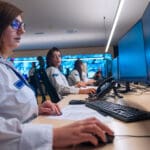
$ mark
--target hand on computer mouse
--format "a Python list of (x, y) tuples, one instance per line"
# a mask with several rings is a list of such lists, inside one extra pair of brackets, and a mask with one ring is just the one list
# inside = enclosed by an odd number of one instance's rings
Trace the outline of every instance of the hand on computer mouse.
[(61, 147), (74, 146), (82, 143), (89, 142), (96, 146), (99, 144), (98, 141), (100, 139), (102, 139), (103, 142), (106, 142), (107, 140), (105, 133), (106, 133), (113, 136), (113, 132), (109, 127), (104, 124), (99, 120), (95, 118), (88, 118), (88, 119), (77, 121), (69, 125), (59, 128), (54, 128), (54, 147)]
[(97, 136), (96, 136), (98, 140), (98, 143), (101, 144), (105, 144), (112, 143), (114, 139), (114, 135), (111, 135), (107, 133), (105, 133), (105, 135), (106, 141), (104, 142)]
[(106, 143), (112, 143), (114, 139), (114, 135), (111, 135), (107, 133), (105, 134), (106, 138), (106, 141), (107, 139)]
[[(105, 133), (105, 135), (106, 141), (104, 141), (99, 137), (96, 135), (94, 136), (96, 137), (98, 141), (98, 145), (107, 144), (112, 143), (114, 139), (114, 135), (111, 135), (107, 133)], [(89, 142), (86, 142), (82, 143), (82, 145), (87, 145), (85, 146), (89, 145), (87, 146), (93, 146), (93, 144)]]

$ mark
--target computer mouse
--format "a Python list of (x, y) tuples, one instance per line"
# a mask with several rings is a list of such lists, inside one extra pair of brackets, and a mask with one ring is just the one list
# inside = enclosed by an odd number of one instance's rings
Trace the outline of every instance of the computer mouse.
[(101, 144), (105, 144), (112, 143), (114, 139), (114, 136), (113, 135), (109, 135), (108, 133), (105, 134), (106, 140), (106, 142), (103, 142), (101, 138), (96, 135), (95, 135), (98, 140), (98, 143)]
[(84, 104), (85, 104), (86, 101), (84, 100), (72, 100), (68, 103), (71, 105)]
[(114, 135), (109, 135), (107, 132), (105, 135), (107, 140), (105, 141), (107, 141), (106, 144), (108, 143), (112, 143), (114, 139)]
[[(108, 144), (113, 142), (114, 138), (114, 136), (112, 135), (110, 135), (106, 133), (105, 135), (106, 137), (106, 142), (103, 142), (101, 138), (96, 135), (95, 136), (98, 140), (98, 145), (103, 145)], [(89, 142), (86, 142), (82, 143), (82, 145), (93, 146), (93, 144)]]

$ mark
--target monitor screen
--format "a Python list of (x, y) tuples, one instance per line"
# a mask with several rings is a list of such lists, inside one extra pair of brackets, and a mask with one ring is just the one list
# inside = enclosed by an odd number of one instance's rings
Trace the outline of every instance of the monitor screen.
[(115, 81), (119, 80), (119, 70), (118, 61), (118, 57), (117, 57), (113, 59), (112, 62), (112, 75), (113, 79), (117, 80)]
[(150, 81), (150, 2), (146, 9), (144, 13), (142, 18), (143, 28), (144, 37), (145, 47), (146, 56), (147, 64), (148, 78), (149, 83)]
[(131, 81), (140, 82), (147, 81), (147, 76), (146, 59), (144, 47), (143, 32), (142, 26), (142, 22), (140, 21), (139, 21), (122, 37), (118, 43), (119, 57), (119, 61), (118, 59), (119, 65), (119, 80), (124, 81), (133, 82)]

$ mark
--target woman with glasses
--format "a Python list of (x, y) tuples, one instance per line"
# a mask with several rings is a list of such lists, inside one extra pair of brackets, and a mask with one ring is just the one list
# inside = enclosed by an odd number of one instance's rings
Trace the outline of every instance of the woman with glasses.
[(47, 101), (39, 106), (37, 105), (36, 100), (34, 93), (26, 81), (20, 74), (7, 59), (13, 52), (13, 49), (17, 48), (20, 44), (21, 37), (24, 32), (25, 34), (24, 24), (22, 20), (22, 10), (11, 4), (0, 0), (0, 149), (5, 150), (34, 150), (41, 149), (46, 150), (51, 149), (54, 147), (65, 147), (78, 144), (84, 142), (89, 141), (97, 146), (98, 142), (94, 135), (96, 135), (104, 141), (106, 141), (104, 133), (106, 132), (110, 134), (113, 134), (111, 130), (106, 126), (94, 118), (92, 118), (76, 122), (70, 125), (59, 128), (54, 128), (50, 125), (37, 125), (29, 123), (32, 119), (36, 117), (40, 114), (53, 114), (60, 115), (61, 113), (59, 107), (49, 101)]
[(49, 78), (51, 82), (57, 91), (60, 97), (64, 96), (62, 95), (71, 94), (86, 94), (95, 93), (95, 89), (94, 88), (90, 88), (82, 89), (77, 87), (80, 85), (70, 86), (69, 85), (69, 84), (66, 78), (61, 72), (59, 68), (60, 68), (61, 62), (61, 53), (59, 49), (55, 47), (54, 47), (48, 51), (46, 58), (47, 67), (46, 71)]

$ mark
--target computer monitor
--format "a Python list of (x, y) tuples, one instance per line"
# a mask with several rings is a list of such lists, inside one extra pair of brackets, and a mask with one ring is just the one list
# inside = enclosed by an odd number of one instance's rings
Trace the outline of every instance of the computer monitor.
[(148, 81), (150, 84), (150, 3), (149, 3), (143, 15), (142, 20), (143, 27), (144, 39), (145, 47), (146, 57), (147, 65), (148, 77)]
[(118, 57), (117, 57), (113, 59), (112, 62), (112, 76), (114, 80), (118, 81), (119, 79), (119, 70), (118, 61)]
[(144, 44), (143, 33), (142, 24), (141, 20), (140, 20), (119, 40), (118, 45), (118, 50), (119, 54), (118, 58), (119, 70), (119, 79), (120, 81), (131, 82), (146, 82), (147, 80), (147, 72), (146, 61), (146, 57), (145, 53)]

